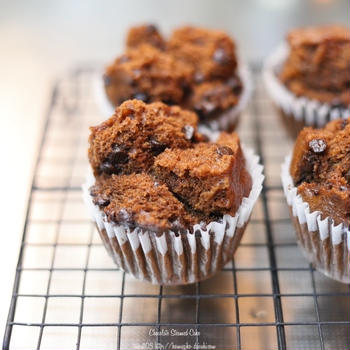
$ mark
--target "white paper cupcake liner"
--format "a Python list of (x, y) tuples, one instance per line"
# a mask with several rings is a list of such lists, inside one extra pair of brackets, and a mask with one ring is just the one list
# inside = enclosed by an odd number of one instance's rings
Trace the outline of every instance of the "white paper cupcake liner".
[(259, 164), (259, 158), (253, 151), (242, 146), (246, 162), (246, 167), (252, 178), (252, 188), (248, 197), (244, 198), (235, 216), (224, 215), (220, 221), (213, 221), (208, 224), (199, 223), (193, 226), (192, 232), (177, 235), (171, 231), (158, 235), (154, 232), (143, 230), (139, 228), (131, 229), (127, 226), (108, 222), (104, 212), (94, 205), (89, 190), (96, 180), (91, 175), (83, 186), (83, 198), (90, 212), (92, 218), (96, 223), (104, 245), (118, 267), (137, 278), (157, 284), (167, 285), (184, 284), (192, 283), (209, 277), (223, 267), (231, 258), (239, 243), (249, 219), (254, 205), (261, 191), (264, 178), (263, 173), (263, 166)]
[[(238, 75), (242, 81), (243, 89), (237, 105), (227, 110), (213, 120), (203, 121), (206, 126), (213, 130), (226, 130), (233, 129), (238, 122), (239, 116), (246, 106), (251, 96), (253, 88), (252, 83), (251, 74), (246, 64), (241, 61), (238, 66)], [(103, 78), (103, 71), (98, 71), (94, 79), (94, 88), (95, 98), (103, 117), (109, 117), (114, 114), (115, 109), (108, 99), (105, 90)]]
[(345, 119), (350, 116), (350, 105), (346, 108), (334, 107), (327, 103), (324, 103), (304, 97), (299, 97), (294, 94), (279, 80), (277, 75), (288, 55), (289, 49), (286, 44), (281, 44), (266, 60), (263, 69), (263, 79), (268, 93), (273, 101), (283, 112), (286, 117), (306, 125), (320, 128), (326, 125), (329, 121), (341, 118)]
[(344, 283), (350, 283), (350, 229), (343, 224), (335, 225), (331, 217), (322, 218), (322, 213), (318, 211), (311, 212), (308, 202), (303, 201), (301, 196), (297, 193), (297, 189), (294, 185), (290, 172), (290, 168), (291, 156), (287, 156), (282, 166), (281, 173), (282, 184), (289, 208), (291, 217), (296, 231), (298, 242), (305, 255), (313, 264), (317, 270), (334, 279)]

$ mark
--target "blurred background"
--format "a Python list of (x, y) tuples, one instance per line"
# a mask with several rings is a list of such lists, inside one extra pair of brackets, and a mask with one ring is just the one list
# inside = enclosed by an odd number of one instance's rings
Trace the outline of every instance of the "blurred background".
[(337, 23), (349, 26), (349, 0), (178, 0), (174, 1), (154, 0), (103, 0), (64, 0), (58, 1), (32, 0), (20, 1), (0, 0), (0, 107), (1, 129), (0, 145), (1, 157), (1, 197), (0, 273), (3, 282), (0, 291), (0, 324), (4, 324), (7, 313), (22, 230), (27, 199), (45, 114), (53, 82), (71, 68), (84, 64), (102, 65), (120, 53), (127, 28), (133, 24), (145, 22), (152, 22), (158, 25), (163, 33), (167, 34), (175, 27), (185, 23), (222, 29), (230, 33), (236, 40), (239, 52), (251, 62), (260, 63), (264, 58), (284, 37), (288, 29), (298, 26), (320, 24)]

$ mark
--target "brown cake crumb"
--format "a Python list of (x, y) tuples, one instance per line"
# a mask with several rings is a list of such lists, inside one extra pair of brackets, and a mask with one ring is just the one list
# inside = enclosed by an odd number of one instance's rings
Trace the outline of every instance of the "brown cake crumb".
[(180, 104), (182, 101), (188, 89), (192, 74), (192, 69), (186, 64), (175, 59), (167, 53), (163, 52), (152, 46), (144, 44), (134, 48), (130, 48), (121, 56), (116, 59), (114, 63), (107, 68), (105, 74), (105, 86), (108, 97), (112, 103), (116, 106), (128, 99), (134, 98), (147, 102), (161, 101), (168, 104)]
[(169, 147), (182, 148), (191, 147), (192, 143), (203, 140), (203, 136), (197, 132), (197, 116), (192, 112), (184, 110), (176, 106), (168, 106), (160, 102), (156, 103), (148, 104), (138, 100), (125, 101), (121, 106), (117, 108), (114, 115), (106, 121), (97, 126), (91, 128), (89, 155), (89, 159), (95, 175), (96, 176), (103, 173), (108, 174), (129, 174), (133, 172), (140, 172), (147, 171), (152, 165), (155, 157)]
[(194, 77), (196, 82), (201, 82), (208, 79), (223, 78), (227, 78), (233, 74), (237, 64), (235, 53), (235, 46), (231, 38), (224, 32), (215, 30), (211, 30), (189, 26), (185, 26), (174, 31), (168, 42), (169, 51), (178, 59), (187, 62), (194, 68), (195, 72)]
[(106, 177), (99, 177), (94, 185), (91, 189), (94, 203), (100, 207), (106, 215), (109, 221), (127, 225), (132, 228), (139, 227), (156, 232), (160, 232), (171, 229), (180, 232), (185, 230), (188, 226), (196, 223), (196, 218), (186, 211), (183, 204), (175, 198), (165, 185), (157, 182), (150, 176), (144, 173), (139, 174), (121, 175), (114, 175)]
[[(218, 215), (225, 213), (234, 214), (238, 208), (243, 198), (251, 190), (251, 180), (250, 175), (244, 170), (244, 158), (239, 144), (239, 140), (236, 135), (224, 136), (220, 144), (206, 143), (195, 144), (193, 148), (185, 149), (168, 149), (157, 157), (154, 164), (154, 173), (157, 179), (166, 183), (168, 187), (178, 198), (196, 211), (209, 215), (213, 214)], [(224, 141), (226, 137), (228, 142)]]
[(350, 119), (346, 120), (338, 120), (328, 123), (324, 129), (320, 129), (304, 128), (300, 133), (295, 144), (290, 170), (294, 183), (298, 188), (298, 192), (304, 200), (308, 202), (312, 211), (318, 210), (322, 213), (324, 217), (328, 216), (332, 217), (337, 224), (343, 222), (350, 225)]
[(190, 102), (190, 106), (197, 112), (202, 119), (211, 119), (216, 117), (218, 113), (221, 113), (237, 104), (239, 100), (240, 93), (242, 89), (242, 85), (239, 77), (232, 77), (226, 82), (224, 82), (217, 80), (202, 83), (194, 86)]
[(153, 24), (144, 24), (146, 25), (141, 25), (130, 28), (127, 35), (126, 44), (127, 47), (131, 48), (139, 46), (143, 44), (148, 44), (162, 50), (165, 48), (165, 41), (159, 32), (157, 27)]
[(323, 27), (315, 27), (296, 29), (290, 32), (287, 38), (290, 48), (290, 53), (280, 73), (280, 78), (285, 85), (294, 93), (298, 96), (303, 96), (320, 101), (336, 105), (348, 106), (350, 102), (350, 32), (347, 28), (339, 26), (327, 26)]

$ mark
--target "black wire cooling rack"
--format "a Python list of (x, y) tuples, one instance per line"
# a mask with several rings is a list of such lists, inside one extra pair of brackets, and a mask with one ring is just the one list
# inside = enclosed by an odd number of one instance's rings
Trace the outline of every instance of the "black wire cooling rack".
[(276, 349), (335, 350), (350, 349), (350, 287), (331, 280), (319, 273), (305, 260), (296, 244), (279, 178), (280, 164), (293, 146), (261, 85), (259, 70), (254, 69), (255, 91), (249, 106), (241, 118), (239, 133), (244, 143), (255, 148), (260, 155), (265, 168), (266, 179), (265, 186), (235, 257), (220, 273), (208, 280), (188, 286), (170, 287), (157, 286), (135, 280), (116, 268), (105, 252), (94, 226), (90, 221), (82, 202), (80, 185), (84, 180), (87, 169), (86, 151), (87, 147), (88, 127), (106, 119), (95, 100), (94, 87), (98, 75), (94, 69), (83, 68), (70, 74), (56, 85), (53, 92), (32, 187), (7, 324), (2, 349), (90, 349), (216, 349), (269, 350)]

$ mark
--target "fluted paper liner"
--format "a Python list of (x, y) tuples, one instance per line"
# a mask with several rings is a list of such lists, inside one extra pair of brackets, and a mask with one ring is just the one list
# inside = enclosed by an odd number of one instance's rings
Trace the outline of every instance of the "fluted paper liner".
[(303, 201), (301, 196), (297, 193), (297, 189), (294, 185), (289, 169), (290, 168), (291, 156), (287, 156), (282, 166), (281, 173), (281, 177), (284, 190), (293, 224), (295, 228), (298, 242), (305, 256), (312, 262), (316, 269), (320, 271), (329, 277), (344, 283), (350, 283), (350, 232), (348, 227), (343, 224), (335, 225), (331, 217), (324, 217), (321, 212), (317, 211), (311, 212), (308, 202)]
[[(238, 70), (238, 75), (242, 81), (243, 89), (241, 94), (239, 97), (239, 101), (237, 105), (225, 111), (213, 120), (203, 121), (203, 123), (212, 130), (233, 130), (238, 122), (239, 116), (246, 106), (252, 94), (252, 81), (250, 72), (247, 66), (244, 62), (239, 62), (237, 70)], [(108, 99), (105, 90), (103, 79), (102, 80), (103, 73), (99, 72), (96, 76), (94, 87), (95, 94), (98, 105), (104, 116), (109, 117), (113, 114), (115, 109)]]
[(282, 44), (265, 60), (263, 71), (263, 79), (268, 93), (275, 104), (283, 111), (286, 118), (293, 119), (298, 123), (319, 128), (324, 127), (329, 121), (341, 118), (345, 119), (350, 116), (350, 106), (344, 108), (332, 106), (328, 103), (324, 103), (304, 97), (298, 97), (283, 84), (279, 79), (277, 75), (288, 55), (289, 49), (286, 44)]
[(83, 198), (90, 211), (92, 219), (95, 221), (102, 240), (109, 254), (113, 259), (117, 266), (139, 279), (146, 280), (156, 284), (169, 285), (192, 283), (207, 278), (222, 268), (230, 259), (238, 246), (254, 205), (261, 191), (264, 178), (263, 173), (263, 166), (259, 164), (259, 158), (253, 151), (242, 146), (246, 161), (246, 167), (252, 178), (252, 188), (248, 197), (244, 198), (235, 216), (224, 215), (220, 221), (213, 221), (208, 224), (199, 223), (193, 226), (192, 234), (189, 230), (184, 234), (179, 234), (169, 231), (160, 235), (154, 232), (144, 230), (140, 228), (131, 229), (127, 226), (108, 222), (104, 212), (94, 205), (89, 190), (96, 180), (91, 175), (83, 186)]

